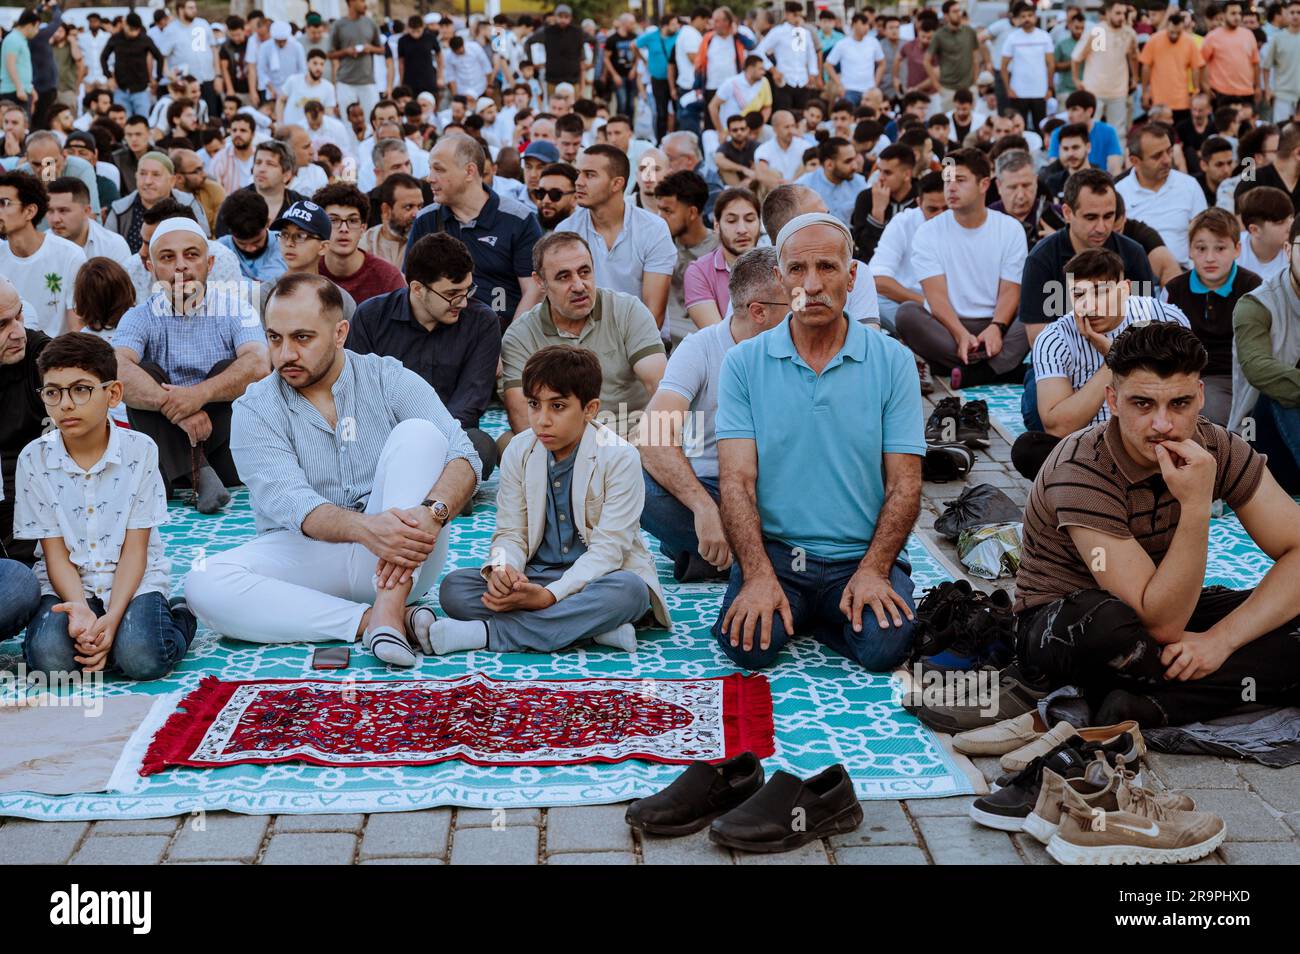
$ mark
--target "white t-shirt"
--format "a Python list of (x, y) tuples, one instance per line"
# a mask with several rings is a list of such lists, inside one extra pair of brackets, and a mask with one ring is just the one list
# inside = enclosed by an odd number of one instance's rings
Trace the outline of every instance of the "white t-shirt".
[(24, 312), (24, 327), (44, 332), (52, 338), (64, 331), (65, 313), (73, 307), (73, 287), (79, 268), (86, 258), (83, 250), (76, 244), (51, 233), (43, 233), (42, 245), (34, 254), (25, 258), (15, 255), (7, 242), (0, 241), (0, 272), (14, 284), (21, 299), (33, 306), (33, 313)]
[(1288, 253), (1288, 248), (1284, 245), (1270, 262), (1261, 261), (1252, 248), (1250, 235), (1248, 231), (1241, 231), (1240, 236), (1241, 253), (1236, 261), (1239, 266), (1260, 276), (1265, 282), (1280, 272), (1286, 270), (1289, 264)]
[[(717, 95), (721, 98), (720, 117), (724, 129), (730, 117), (741, 113), (743, 108), (753, 102), (762, 92), (764, 87), (768, 82), (765, 76), (760, 76), (757, 82), (751, 84), (746, 81), (744, 73), (741, 72), (723, 82), (717, 89)], [(769, 91), (768, 99), (769, 105), (771, 100)]]
[(675, 58), (677, 73), (677, 84), (680, 92), (693, 90), (695, 82), (695, 69), (694, 60), (702, 41), (702, 34), (689, 24), (681, 27), (678, 32), (673, 54)]
[(785, 180), (793, 182), (800, 174), (803, 166), (803, 154), (810, 147), (805, 139), (797, 135), (792, 137), (790, 146), (785, 151), (780, 148), (778, 141), (774, 138), (760, 145), (754, 153), (755, 164), (760, 160), (766, 161), (770, 167), (778, 171)]
[(885, 60), (885, 54), (877, 39), (868, 33), (861, 41), (849, 36), (838, 42), (827, 57), (826, 62), (835, 68), (839, 74), (845, 89), (862, 92), (875, 88), (875, 70), (878, 63)]
[(959, 317), (966, 318), (991, 318), (994, 314), (1000, 281), (1004, 280), (1020, 286), (1027, 252), (1023, 227), (1011, 216), (992, 210), (987, 210), (985, 222), (979, 228), (969, 229), (958, 224), (951, 209), (918, 226), (913, 243), (912, 264), (917, 282), (942, 275), (946, 277), (948, 300)]
[(911, 259), (911, 252), (916, 231), (925, 220), (923, 212), (917, 208), (909, 208), (894, 215), (886, 225), (880, 238), (870, 262), (872, 272), (877, 276), (890, 278), (908, 290), (921, 292), (920, 283), (915, 274)]
[(1047, 94), (1048, 78), (1045, 56), (1053, 52), (1053, 45), (1050, 36), (1043, 30), (1036, 28), (1029, 32), (1018, 28), (1007, 35), (1001, 46), (1001, 58), (1010, 57), (1009, 74), (1017, 98), (1024, 99), (1044, 98)]
[(710, 40), (707, 56), (706, 77), (706, 89), (717, 90), (725, 80), (739, 73), (736, 52), (737, 38), (734, 34), (726, 37), (715, 35)]
[(660, 387), (688, 399), (692, 413), (686, 418), (683, 436), (683, 451), (696, 477), (716, 478), (719, 474), (715, 425), (718, 403), (717, 386), (724, 357), (735, 344), (728, 319), (690, 334), (681, 340), (671, 353)]
[(309, 100), (318, 100), (327, 111), (337, 107), (337, 96), (334, 84), (323, 78), (313, 85), (306, 74), (297, 74), (286, 80), (283, 92), (285, 100), (284, 123), (305, 126), (306, 120), (303, 108)]

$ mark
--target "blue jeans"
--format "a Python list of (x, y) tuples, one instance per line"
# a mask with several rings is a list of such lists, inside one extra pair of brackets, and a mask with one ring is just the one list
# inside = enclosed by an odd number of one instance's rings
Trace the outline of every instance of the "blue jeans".
[(843, 97), (851, 102), (855, 108), (860, 105), (863, 95), (863, 91), (845, 89), (843, 92)]
[(703, 121), (704, 106), (700, 101), (685, 107), (677, 106), (677, 130), (693, 132), (698, 137), (701, 133)]
[[(767, 539), (765, 543), (766, 552), (789, 604), (795, 629), (808, 631), (822, 644), (874, 672), (888, 672), (903, 662), (911, 651), (913, 623), (904, 617), (902, 627), (881, 628), (871, 610), (864, 608), (861, 632), (856, 632), (839, 606), (844, 589), (861, 560), (829, 561), (810, 555), (803, 556), (801, 570), (789, 545)], [(743, 574), (738, 561), (733, 567), (713, 634), (724, 653), (739, 666), (753, 670), (768, 668), (775, 663), (782, 648), (796, 633), (787, 632), (778, 614), (773, 621), (769, 649), (760, 649), (759, 633), (755, 633), (752, 650), (746, 651), (742, 643), (733, 647), (722, 629), (722, 622), (743, 584)], [(910, 564), (901, 555), (889, 574), (891, 586), (914, 611), (913, 582), (910, 577)]]
[[(173, 613), (162, 593), (152, 592), (135, 596), (130, 602), (118, 628), (106, 662), (106, 670), (120, 673), (129, 679), (140, 681), (155, 680), (167, 675), (184, 657), (195, 635), (196, 623), (194, 616), (186, 612)], [(75, 659), (76, 647), (68, 631), (68, 614), (52, 612), (52, 608), (63, 601), (58, 596), (46, 596), (42, 600), (24, 641), (24, 654), (29, 671), (50, 673), (73, 672), (81, 669)], [(97, 617), (106, 611), (102, 600), (93, 598), (87, 602)]]
[(1266, 455), (1268, 470), (1283, 489), (1290, 494), (1300, 493), (1300, 408), (1290, 408), (1279, 404), (1271, 398), (1261, 395), (1251, 413), (1255, 423), (1255, 438), (1252, 444), (1259, 453)]
[(20, 633), (36, 613), (41, 601), (40, 585), (32, 570), (20, 562), (7, 559), (0, 559), (0, 640), (7, 639)]
[[(645, 500), (641, 518), (641, 527), (659, 540), (661, 553), (670, 560), (675, 561), (682, 552), (695, 553), (698, 549), (699, 543), (694, 526), (694, 516), (690, 509), (654, 480), (647, 471), (643, 471), (645, 487)], [(720, 500), (720, 492), (717, 478), (697, 478), (716, 503)]]
[(631, 119), (635, 120), (636, 88), (635, 76), (625, 77), (621, 86), (614, 87), (614, 99), (617, 113), (624, 115)]
[(1022, 419), (1028, 431), (1046, 431), (1037, 409), (1036, 390), (1036, 378), (1032, 362), (1026, 366), (1021, 403)]
[(150, 92), (147, 88), (139, 91), (133, 92), (126, 91), (119, 88), (113, 92), (114, 102), (126, 109), (128, 118), (137, 115), (148, 117), (153, 104)]

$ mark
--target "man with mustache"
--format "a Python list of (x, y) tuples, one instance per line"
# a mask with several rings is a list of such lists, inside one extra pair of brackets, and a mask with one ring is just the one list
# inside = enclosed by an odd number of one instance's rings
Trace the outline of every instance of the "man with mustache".
[(387, 177), (378, 189), (381, 221), (364, 233), (358, 247), (363, 251), (386, 261), (400, 271), (404, 266), (407, 253), (407, 241), (412, 223), (424, 204), (420, 181), (406, 173), (396, 173)]
[(576, 193), (577, 171), (572, 165), (561, 162), (553, 162), (542, 169), (538, 178), (536, 187), (530, 190), (530, 196), (537, 209), (538, 218), (544, 234), (552, 233), (557, 226), (571, 215), (576, 207)]

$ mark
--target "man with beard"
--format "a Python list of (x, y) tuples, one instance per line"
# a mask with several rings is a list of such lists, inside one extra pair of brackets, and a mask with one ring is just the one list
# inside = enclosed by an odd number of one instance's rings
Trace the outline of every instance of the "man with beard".
[(494, 311), (472, 297), (474, 263), (464, 243), (443, 233), (424, 236), (410, 250), (404, 267), (408, 286), (371, 299), (358, 309), (350, 325), (346, 347), (355, 354), (376, 354), (394, 357), (431, 384), (450, 413), (460, 422), (480, 458), (483, 480), (489, 478), (498, 457), (495, 441), (478, 427), (480, 419), (494, 393), (501, 348), (501, 331)]
[(237, 255), (242, 276), (251, 280), (273, 283), (286, 271), (286, 265), (281, 254), (278, 235), (268, 229), (268, 214), (265, 201), (254, 191), (241, 190), (231, 196), (223, 203), (221, 212), (229, 228), (229, 233), (216, 240)]
[[(35, 541), (16, 541), (12, 539), (15, 491), (14, 481), (18, 456), (26, 445), (42, 435), (48, 414), (37, 395), (43, 379), (37, 368), (37, 357), (51, 339), (44, 333), (24, 325), (26, 306), (17, 289), (7, 278), (0, 276), (0, 406), (5, 410), (0, 416), (0, 473), (3, 479), (0, 498), (0, 552), (7, 550), (10, 558), (31, 564), (35, 558)], [(6, 610), (0, 605), (0, 616)]]
[(213, 261), (203, 229), (191, 219), (175, 218), (158, 224), (149, 242), (149, 267), (160, 287), (149, 299), (123, 314), (113, 338), (131, 426), (151, 436), (158, 446), (160, 472), (169, 491), (181, 480), (192, 480), (199, 513), (214, 513), (230, 500), (225, 486), (241, 483), (229, 449), (231, 402), (268, 371), (265, 339), (249, 304), (229, 294), (209, 293), (206, 283)]
[(571, 215), (576, 207), (576, 192), (577, 170), (567, 163), (555, 162), (542, 169), (538, 178), (537, 187), (530, 189), (530, 196), (538, 211), (538, 218), (544, 234), (549, 234), (563, 221)]
[(683, 280), (683, 298), (688, 317), (696, 328), (703, 328), (720, 323), (732, 311), (729, 288), (730, 275), (737, 258), (755, 246), (762, 231), (759, 201), (753, 193), (743, 188), (731, 188), (720, 193), (715, 203), (714, 213), (718, 247), (711, 253), (695, 260), (686, 269)]
[(228, 194), (252, 184), (254, 119), (244, 114), (238, 114), (230, 121), (229, 142), (208, 162), (208, 172)]
[[(264, 140), (254, 146), (253, 184), (243, 191), (255, 191), (266, 203), (269, 215), (268, 222), (274, 220), (280, 213), (294, 202), (308, 198), (288, 188), (288, 184), (296, 172), (296, 159), (290, 146), (277, 140)], [(228, 229), (219, 211), (214, 231), (218, 237), (225, 234)]]
[(423, 206), (423, 196), (419, 181), (409, 174), (397, 173), (387, 177), (379, 188), (379, 198), (381, 222), (365, 232), (358, 247), (363, 251), (386, 261), (399, 270), (403, 270), (407, 252), (407, 241), (412, 223)]
[(372, 149), (375, 176), (378, 184), (367, 193), (370, 203), (370, 213), (367, 223), (369, 229), (382, 223), (381, 210), (383, 198), (383, 185), (390, 176), (401, 174), (417, 179), (421, 193), (421, 208), (433, 203), (433, 194), (428, 182), (415, 174), (407, 145), (399, 138), (392, 137), (379, 140)]
[[(414, 666), (417, 648), (426, 648), (432, 611), (406, 607), (426, 595), (441, 574), (450, 538), (445, 527), (473, 494), (479, 463), (470, 442), (430, 385), (391, 357), (351, 354), (344, 346), (349, 332), (336, 286), (319, 276), (291, 275), (278, 282), (264, 317), (274, 375), (251, 386), (237, 403), (232, 424), (232, 447), (241, 471), (246, 472), (258, 534), (255, 540), (211, 558), (186, 579), (186, 596), (195, 613), (217, 632), (242, 640), (269, 643), (340, 641), (350, 643), (361, 635), (365, 648), (390, 665)], [(346, 428), (355, 439), (338, 441), (339, 428)]]
[(667, 224), (677, 252), (677, 259), (673, 274), (665, 326), (674, 345), (696, 328), (687, 316), (683, 286), (686, 269), (695, 261), (709, 255), (719, 247), (717, 232), (706, 227), (704, 220), (704, 208), (708, 198), (708, 187), (700, 176), (690, 171), (674, 172), (658, 183), (656, 194), (659, 215)]
[(538, 187), (541, 174), (549, 165), (559, 162), (559, 154), (558, 149), (553, 143), (539, 140), (534, 140), (529, 142), (522, 156), (522, 163), (524, 174), (524, 183), (531, 196), (531, 192)]

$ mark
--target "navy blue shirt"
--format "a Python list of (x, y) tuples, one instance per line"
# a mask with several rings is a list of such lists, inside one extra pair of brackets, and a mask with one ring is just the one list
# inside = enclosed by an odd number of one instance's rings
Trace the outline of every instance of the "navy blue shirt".
[[(1073, 306), (1067, 297), (1065, 265), (1075, 254), (1067, 226), (1040, 240), (1029, 253), (1026, 259), (1021, 286), (1019, 318), (1024, 324), (1043, 324), (1053, 321), (1072, 310)], [(1124, 264), (1124, 277), (1133, 283), (1132, 294), (1140, 296), (1157, 295), (1155, 278), (1146, 253), (1139, 243), (1113, 231), (1102, 247), (1120, 254)]]
[(509, 324), (522, 297), (519, 278), (532, 276), (532, 248), (543, 235), (536, 213), (516, 200), (501, 196), (485, 187), (488, 199), (475, 221), (462, 224), (447, 207), (434, 205), (421, 211), (413, 222), (408, 241), (408, 251), (421, 236), (441, 231), (464, 242), (475, 263), (474, 280), (477, 287), (475, 298), (497, 313), (502, 331)]
[(377, 354), (396, 358), (432, 385), (441, 401), (464, 428), (477, 427), (494, 389), (501, 344), (501, 332), (497, 317), (489, 308), (475, 300), (468, 301), (455, 324), (440, 324), (429, 332), (411, 314), (407, 287), (366, 300), (358, 307), (349, 326), (346, 349), (358, 354)]

